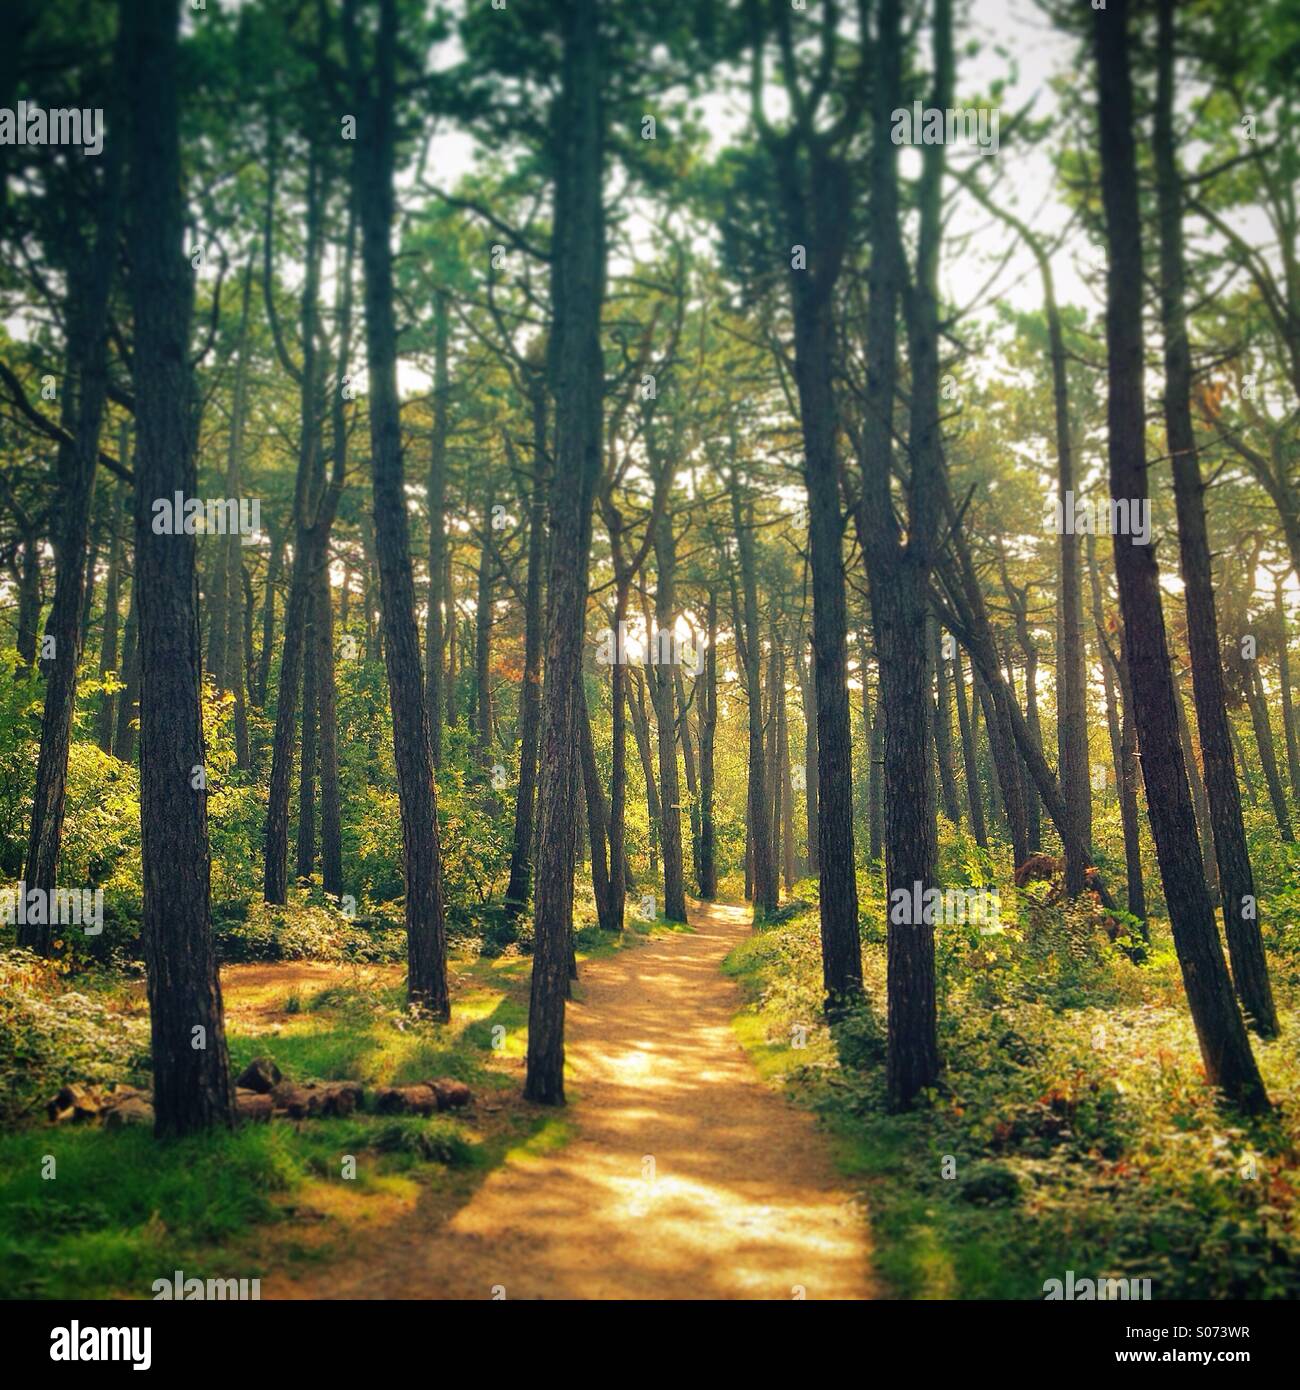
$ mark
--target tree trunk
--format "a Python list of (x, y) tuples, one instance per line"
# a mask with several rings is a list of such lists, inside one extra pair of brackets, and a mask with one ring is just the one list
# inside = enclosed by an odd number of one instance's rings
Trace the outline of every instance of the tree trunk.
[(122, 8), (131, 94), (131, 296), (135, 330), (133, 360), (137, 446), (135, 469), (135, 575), (141, 651), (141, 838), (143, 897), (141, 933), (150, 1010), (155, 1132), (160, 1138), (183, 1135), (233, 1123), (231, 1087), (218, 968), (210, 932), (210, 865), (201, 705), (200, 632), (196, 604), (195, 537), (153, 533), (153, 499), (196, 490), (194, 411), (196, 404), (188, 338), (194, 289), (185, 255), (177, 81), (178, 7), (174, 0), (135, 0)]
[(790, 747), (788, 725), (784, 651), (778, 647), (778, 676), (776, 692), (777, 783), (780, 789), (781, 801), (780, 823), (782, 850), (782, 872), (787, 893), (792, 893), (796, 876), (794, 833), (794, 813)]
[(395, 131), (397, 20), (396, 0), (380, 0), (375, 60), (363, 68), (354, 15), (348, 27), (349, 66), (361, 114), (352, 168), (355, 198), (362, 231), (375, 545), (380, 577), (384, 641), (403, 838), (409, 998), (443, 1021), (449, 1016), (440, 850), (428, 711), (425, 702), (404, 487), (390, 234), (395, 216), (393, 182)]
[(705, 653), (704, 700), (700, 723), (700, 894), (704, 901), (715, 900), (717, 892), (714, 795), (715, 783), (715, 760), (714, 755), (717, 718), (717, 590), (711, 586), (708, 593), (707, 622), (707, 648)]
[(580, 752), (582, 774), (585, 792), (586, 817), (591, 859), (593, 890), (600, 928), (607, 930), (619, 930), (618, 923), (614, 921), (611, 902), (606, 838), (607, 812), (596, 758), (585, 689), (580, 682), (578, 691)]
[(1279, 580), (1275, 588), (1275, 608), (1279, 637), (1278, 670), (1281, 698), (1281, 707), (1287, 755), (1288, 775), (1293, 799), (1300, 800), (1300, 742), (1297, 738), (1297, 733), (1290, 672), (1288, 619), (1284, 602), (1282, 585)]
[(749, 777), (747, 811), (753, 860), (753, 898), (755, 921), (761, 921), (775, 911), (779, 897), (769, 815), (768, 775), (763, 739), (760, 641), (752, 525), (749, 517), (742, 518), (739, 483), (734, 466), (729, 475), (732, 518), (738, 542), (744, 610), (737, 613), (736, 632), (749, 707)]
[(128, 763), (134, 760), (136, 722), (139, 718), (140, 662), (137, 597), (138, 587), (133, 576), (127, 617), (123, 638), (123, 673), (124, 687), (118, 698), (116, 726), (113, 741), (114, 756)]
[(927, 616), (927, 629), (930, 635), (931, 653), (937, 697), (932, 704), (935, 746), (944, 814), (951, 824), (958, 826), (961, 818), (953, 762), (951, 740), (951, 703), (945, 659), (942, 650), (942, 635), (939, 624), (932, 613)]
[(650, 873), (657, 876), (658, 866), (659, 828), (662, 822), (662, 806), (652, 756), (648, 713), (645, 706), (644, 688), (639, 677), (628, 685), (627, 702), (645, 782), (650, 846)]
[(804, 749), (806, 816), (806, 844), (807, 874), (820, 877), (819, 839), (818, 753), (816, 708), (813, 681), (811, 647), (803, 649), (803, 642), (795, 663), (799, 681), (805, 730)]
[(564, 1012), (573, 949), (565, 907), (573, 888), (567, 849), (572, 837), (576, 786), (569, 770), (575, 743), (576, 687), (581, 661), (593, 497), (600, 466), (604, 375), (599, 329), (605, 277), (602, 77), (596, 0), (573, 0), (563, 13), (563, 72), (554, 132), (563, 154), (556, 162), (551, 271), (554, 322), (548, 348), (556, 410), (557, 458), (552, 500), (545, 685), (543, 695), (538, 817), (539, 843), (535, 900), (535, 947), (529, 1015), (526, 1099), (546, 1104), (564, 1103)]
[(1221, 895), (1216, 861), (1214, 855), (1214, 836), (1207, 793), (1193, 743), (1180, 681), (1175, 674), (1174, 682), (1179, 734), (1186, 765), (1202, 856), (1205, 865), (1206, 885), (1212, 897), (1217, 901)]
[(478, 565), (475, 616), (475, 719), (476, 751), (480, 766), (487, 767), (492, 760), (493, 710), (490, 680), (491, 658), (491, 637), (493, 621), (493, 591), (495, 576), (495, 564), (490, 545), (491, 512), (490, 493), (485, 493), (482, 515), (483, 530)]
[(307, 580), (303, 629), (301, 745), (296, 861), (296, 876), (301, 881), (310, 881), (315, 866), (316, 827), (315, 823), (317, 756), (317, 738), (319, 715), (318, 658), (320, 654), (318, 622), (320, 607), (319, 593), (322, 579), (328, 589), (328, 577), (323, 563), (314, 567)]
[(1122, 657), (1113, 652), (1107, 635), (1094, 536), (1090, 531), (1086, 539), (1087, 562), (1090, 578), (1093, 616), (1103, 671), (1108, 726), (1125, 849), (1128, 912), (1142, 922), (1143, 935), (1147, 935), (1144, 885), (1142, 872), (1137, 787), (1138, 771), (1131, 708), (1131, 693), (1127, 689), (1126, 675), (1122, 669)]
[[(120, 600), (120, 577), (122, 557), (121, 498), (115, 489), (110, 510), (110, 545), (99, 668), (101, 682), (111, 673), (116, 676), (118, 672), (118, 635)], [(102, 695), (96, 723), (98, 746), (106, 753), (112, 753), (112, 737), (114, 732), (117, 695)], [(126, 428), (122, 432), (122, 444), (126, 443)]]
[[(863, 993), (853, 826), (852, 767), (840, 466), (834, 395), (834, 336), (832, 294), (844, 253), (849, 222), (845, 209), (851, 198), (846, 166), (815, 142), (811, 155), (811, 208), (800, 200), (787, 210), (791, 242), (797, 242), (808, 218), (819, 240), (815, 269), (790, 270), (795, 352), (794, 373), (798, 392), (809, 512), (809, 545), (813, 600), (812, 638), (817, 735), (819, 906), (825, 1006), (832, 1011)], [(756, 840), (760, 855), (764, 854), (761, 835)], [(780, 828), (772, 825), (773, 847)], [(779, 787), (778, 768), (770, 772)]]
[(1277, 1022), (1257, 914), (1255, 890), (1229, 733), (1204, 497), (1191, 412), (1192, 360), (1187, 334), (1184, 292), (1186, 278), (1181, 209), (1182, 189), (1174, 144), (1174, 0), (1158, 0), (1158, 65), (1154, 147), (1159, 209), (1162, 318), (1164, 341), (1166, 435), (1172, 463), (1194, 697), (1233, 980), (1246, 1017), (1261, 1037), (1275, 1035)]
[[(1130, 671), (1149, 814), (1176, 948), (1209, 1082), (1247, 1113), (1267, 1110), (1268, 1103), (1224, 961), (1204, 872), (1178, 729), (1177, 696), (1170, 667), (1156, 559), (1150, 547), (1137, 545), (1132, 535), (1116, 535), (1114, 544), (1127, 664)], [(1107, 302), (1108, 452), (1111, 497), (1140, 507), (1148, 498), (1143, 387), (1143, 264), (1128, 44), (1128, 0), (1113, 0), (1108, 10), (1093, 12), (1100, 121), (1101, 180), (1108, 254)]]
[[(686, 781), (691, 831), (691, 854), (692, 874), (698, 890), (700, 880), (700, 849), (699, 794), (694, 742), (691, 730), (690, 707), (687, 700), (681, 664), (677, 662), (673, 669), (673, 680), (678, 714), (676, 724), (678, 739)], [(698, 677), (694, 689), (699, 692)]]
[(427, 492), (430, 534), (429, 549), (429, 588), (426, 618), (425, 667), (426, 699), (429, 714), (432, 757), (436, 769), (442, 761), (443, 656), (444, 637), (443, 588), (446, 549), (445, 518), (447, 471), (446, 446), (448, 425), (449, 374), (448, 369), (449, 319), (449, 293), (440, 286), (434, 295), (434, 324), (435, 346), (433, 417)]
[(1281, 840), (1289, 843), (1295, 841), (1276, 757), (1274, 739), (1261, 675), (1257, 661), (1251, 663), (1246, 688), (1246, 695), (1259, 756)]
[[(534, 474), (530, 510), (524, 627), (525, 651), (519, 715), (520, 758), (509, 881), (504, 899), (507, 918), (513, 921), (527, 905), (531, 886), (538, 746), (541, 710), (542, 654), (542, 576), (546, 486), (544, 453), (535, 451)], [(611, 903), (621, 904), (621, 900), (611, 884)], [(621, 928), (621, 906), (617, 925)]]
[[(87, 551), (100, 436), (108, 389), (108, 311), (117, 256), (122, 166), (119, 142), (111, 142), (96, 191), (93, 244), (73, 248), (67, 272), (66, 336), (68, 341), (63, 422), (71, 437), (56, 449), (57, 509), (54, 519), (55, 587), (52, 608), (47, 618), (40, 667), (46, 685), (24, 881), (26, 889), (53, 895), (66, 807), (67, 770), (75, 711), (78, 666), (83, 644), (83, 611), (87, 595)], [(27, 923), (18, 928), (17, 943), (48, 956), (53, 949), (54, 925)]]
[(1251, 806), (1255, 807), (1258, 803), (1254, 779), (1245, 755), (1244, 749), (1234, 724), (1230, 721), (1229, 728), (1237, 766), (1240, 772), (1245, 788), (1247, 800)]
[[(898, 104), (902, 48), (898, 0), (881, 0), (874, 63), (870, 206), (871, 264), (868, 277), (866, 402), (863, 429), (863, 499), (859, 528), (867, 565), (884, 723), (884, 831), (887, 901), (937, 886), (938, 866), (925, 625), (934, 545), (939, 528), (940, 448), (937, 267), (944, 159), (942, 146), (925, 146), (917, 196), (920, 212), (917, 264), (908, 312), (911, 377), (910, 466), (906, 541), (900, 534), (891, 496), (893, 403), (896, 378), (896, 304), (907, 279), (900, 246), (896, 152), (889, 130)], [(890, 1108), (901, 1109), (938, 1079), (941, 1064), (937, 1044), (933, 923), (896, 923), (891, 912), (888, 925), (886, 1085)], [(948, 0), (936, 0), (934, 13), (935, 79), (932, 104), (945, 109), (951, 89), (951, 12)]]
[(270, 534), (270, 545), (265, 582), (262, 616), (262, 641), (255, 672), (251, 694), (254, 702), (259, 710), (264, 709), (268, 693), (270, 664), (275, 644), (275, 594), (282, 566), (285, 543), (285, 533), (272, 530)]
[(988, 840), (977, 763), (974, 730), (966, 693), (960, 650), (956, 650), (953, 661), (954, 683), (968, 804), (972, 833), (978, 846), (988, 849)]

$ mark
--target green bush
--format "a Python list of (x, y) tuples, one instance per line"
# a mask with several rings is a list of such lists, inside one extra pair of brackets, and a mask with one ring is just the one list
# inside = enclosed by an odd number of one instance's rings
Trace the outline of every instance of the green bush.
[(106, 1084), (124, 1080), (139, 1082), (147, 1075), (149, 1060), (149, 1030), (147, 1021), (122, 1012), (113, 997), (64, 988), (58, 967), (23, 949), (0, 951), (0, 1122), (12, 1123), (39, 1109), (66, 1083)]

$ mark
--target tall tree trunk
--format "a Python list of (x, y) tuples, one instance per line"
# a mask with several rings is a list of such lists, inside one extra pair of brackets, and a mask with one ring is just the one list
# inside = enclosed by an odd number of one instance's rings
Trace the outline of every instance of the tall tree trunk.
[[(232, 671), (228, 650), (230, 609), (237, 605), (234, 570), (239, 561), (240, 536), (223, 535), (213, 542), (215, 559), (209, 593), (208, 668), (219, 691), (231, 690), (239, 674)], [(228, 436), (224, 495), (228, 500), (239, 497), (244, 425), (247, 406), (248, 337), (254, 258), (250, 256), (244, 275)]]
[(490, 541), (491, 514), (490, 493), (485, 493), (482, 514), (483, 531), (478, 564), (475, 616), (475, 717), (476, 751), (480, 766), (487, 767), (492, 759), (493, 709), (490, 680), (491, 662), (491, 637), (493, 622), (493, 591), (495, 576), (495, 564)]
[(613, 610), (615, 657), (610, 672), (611, 710), (611, 771), (609, 835), (611, 858), (611, 898), (619, 930), (623, 927), (628, 883), (626, 873), (627, 720), (629, 705), (627, 665), (622, 647), (629, 606), (629, 577), (623, 572), (615, 576), (615, 597)]
[(250, 771), (252, 767), (247, 711), (246, 639), (249, 628), (252, 598), (251, 585), (240, 553), (236, 550), (235, 561), (238, 583), (232, 590), (232, 600), (228, 605), (229, 623), (226, 648), (229, 680), (234, 694), (234, 718), (236, 749), (236, 767), (243, 771)]
[[(112, 672), (116, 676), (118, 669), (118, 633), (120, 601), (120, 581), (122, 557), (121, 510), (121, 497), (115, 488), (110, 511), (110, 545), (99, 668), (101, 682)], [(112, 737), (115, 729), (116, 695), (104, 694), (101, 699), (96, 725), (98, 746), (106, 753), (112, 753)], [(127, 443), (127, 432), (123, 427), (121, 442)], [(121, 456), (126, 457), (126, 449), (120, 449)]]
[(768, 773), (763, 740), (760, 640), (752, 523), (748, 516), (742, 517), (739, 483), (734, 465), (728, 477), (733, 523), (738, 540), (743, 610), (732, 600), (737, 612), (736, 633), (749, 707), (749, 776), (747, 812), (752, 853), (754, 916), (759, 921), (775, 911), (779, 897), (769, 815)]
[(792, 893), (796, 876), (793, 792), (788, 724), (784, 649), (778, 648), (778, 676), (776, 694), (777, 784), (780, 790), (781, 802), (780, 826), (782, 850), (782, 873), (787, 893)]
[(575, 743), (576, 685), (580, 668), (594, 489), (600, 468), (604, 372), (599, 336), (606, 266), (603, 189), (602, 61), (595, 0), (572, 0), (563, 13), (563, 68), (555, 132), (561, 154), (556, 161), (551, 272), (554, 322), (548, 348), (556, 408), (557, 456), (552, 500), (545, 685), (543, 695), (538, 814), (539, 842), (535, 899), (535, 947), (529, 1015), (526, 1099), (547, 1104), (564, 1103), (564, 1012), (573, 949), (565, 906), (573, 890), (567, 847), (572, 838), (576, 786), (569, 770)]
[(319, 594), (322, 578), (328, 590), (328, 577), (323, 561), (309, 574), (303, 625), (303, 656), (300, 766), (296, 861), (297, 879), (308, 882), (314, 872), (316, 844), (316, 811), (317, 736), (319, 719), (318, 658), (320, 654), (318, 622), (320, 607)]
[[(92, 245), (73, 249), (67, 271), (66, 333), (68, 344), (63, 416), (70, 438), (56, 449), (57, 510), (54, 522), (55, 590), (43, 637), (53, 650), (42, 653), (40, 668), (46, 683), (26, 864), (22, 878), (27, 890), (53, 894), (66, 806), (67, 771), (75, 710), (78, 666), (83, 644), (83, 610), (87, 594), (87, 551), (100, 436), (108, 389), (108, 309), (117, 255), (122, 169), (120, 142), (110, 142), (96, 193)], [(17, 943), (48, 956), (54, 939), (53, 925), (27, 923), (18, 928)]]
[(978, 846), (988, 849), (988, 841), (976, 754), (975, 733), (967, 697), (959, 648), (953, 655), (954, 683), (968, 804), (972, 833)]
[[(810, 155), (811, 206), (800, 199), (786, 210), (791, 243), (815, 238), (814, 268), (790, 271), (795, 351), (794, 373), (798, 392), (809, 512), (809, 544), (813, 599), (812, 640), (818, 747), (818, 824), (819, 906), (825, 1006), (832, 1011), (863, 993), (852, 806), (852, 747), (848, 682), (847, 633), (839, 454), (833, 384), (834, 335), (832, 294), (840, 269), (849, 221), (845, 210), (852, 197), (845, 164), (814, 141)], [(779, 785), (779, 771), (773, 766), (770, 774)], [(799, 186), (786, 178), (787, 193)], [(780, 827), (773, 825), (773, 847)]]
[[(1132, 535), (1116, 535), (1114, 542), (1126, 655), (1131, 677), (1149, 815), (1176, 947), (1208, 1080), (1245, 1112), (1267, 1110), (1268, 1103), (1224, 961), (1204, 872), (1178, 730), (1177, 697), (1170, 666), (1156, 558), (1150, 547), (1137, 545)], [(1133, 507), (1145, 504), (1148, 494), (1143, 387), (1143, 264), (1128, 44), (1128, 0), (1111, 0), (1110, 8), (1093, 12), (1097, 68), (1102, 190), (1108, 255), (1107, 303), (1108, 445), (1111, 496)]]
[(927, 629), (930, 635), (931, 654), (937, 696), (932, 704), (934, 727), (934, 738), (944, 815), (955, 826), (960, 824), (960, 811), (953, 762), (951, 740), (951, 703), (946, 665), (942, 647), (942, 635), (939, 624), (932, 613), (927, 616)]
[(714, 795), (715, 791), (715, 740), (717, 717), (717, 589), (710, 586), (708, 594), (707, 617), (707, 648), (705, 653), (704, 700), (700, 723), (700, 895), (704, 901), (712, 901), (717, 896), (717, 880)]
[(270, 665), (275, 645), (275, 596), (282, 566), (285, 544), (285, 532), (272, 530), (270, 534), (270, 545), (266, 573), (261, 626), (262, 630), (261, 649), (258, 656), (251, 692), (253, 700), (259, 710), (264, 709), (268, 693)]
[[(863, 497), (859, 532), (867, 564), (884, 724), (884, 829), (887, 901), (938, 885), (938, 851), (932, 768), (925, 622), (934, 543), (939, 528), (940, 448), (937, 269), (944, 160), (942, 146), (925, 146), (918, 200), (921, 209), (917, 264), (908, 316), (912, 406), (909, 439), (911, 457), (906, 540), (901, 536), (891, 497), (893, 404), (896, 378), (896, 305), (907, 277), (900, 246), (896, 152), (890, 130), (899, 95), (902, 54), (898, 0), (881, 0), (873, 72), (870, 213), (871, 264), (868, 277), (866, 406), (863, 430)], [(888, 922), (886, 1086), (890, 1107), (900, 1110), (938, 1079), (941, 1064), (937, 1044), (933, 923), (894, 923)], [(946, 109), (952, 81), (951, 14), (949, 0), (936, 0), (934, 15), (935, 57), (934, 105)]]
[(334, 633), (332, 591), (328, 570), (322, 568), (316, 590), (317, 608), (314, 625), (316, 640), (316, 668), (317, 672), (320, 788), (320, 838), (322, 886), (325, 893), (339, 898), (343, 893), (341, 811), (337, 717), (337, 692), (334, 663)]
[[(527, 906), (532, 879), (532, 846), (535, 817), (538, 745), (540, 731), (542, 674), (542, 577), (545, 518), (546, 477), (544, 451), (535, 451), (533, 487), (531, 492), (524, 625), (525, 651), (519, 715), (520, 760), (509, 880), (505, 897), (505, 913), (511, 921)], [(621, 884), (616, 891), (611, 883), (611, 903), (618, 904), (618, 925), (621, 929)], [(611, 866), (611, 879), (619, 877)], [(611, 832), (611, 846), (616, 848)]]
[(813, 680), (811, 647), (804, 648), (803, 641), (796, 660), (805, 730), (804, 753), (806, 815), (806, 843), (807, 873), (811, 876), (820, 876), (819, 839), (818, 752), (816, 707)]
[(652, 755), (648, 714), (645, 703), (644, 687), (639, 676), (636, 680), (628, 683), (627, 702), (645, 783), (648, 819), (650, 870), (652, 877), (658, 874), (659, 829), (662, 822), (662, 805)]
[(593, 890), (600, 928), (607, 930), (619, 930), (613, 918), (610, 890), (606, 832), (607, 811), (596, 758), (585, 689), (580, 680), (578, 692), (579, 708), (578, 712), (581, 767), (585, 793), (586, 818), (590, 850)]
[(361, 112), (352, 169), (355, 199), (362, 232), (375, 546), (379, 567), (386, 662), (402, 828), (406, 926), (408, 937), (408, 996), (440, 1020), (449, 1017), (441, 862), (428, 711), (425, 702), (404, 485), (397, 372), (396, 330), (390, 237), (395, 215), (393, 182), (396, 110), (397, 0), (379, 0), (379, 23), (373, 64), (363, 64), (355, 13), (345, 8), (350, 73)]
[(1134, 731), (1131, 713), (1131, 695), (1128, 691), (1122, 656), (1114, 653), (1107, 635), (1094, 533), (1088, 532), (1086, 539), (1086, 550), (1091, 589), (1092, 610), (1103, 671), (1108, 726), (1125, 851), (1128, 912), (1142, 921), (1144, 936), (1146, 911), (1141, 856), (1137, 785), (1138, 774)]
[(133, 360), (137, 446), (135, 469), (135, 575), (141, 651), (141, 838), (143, 898), (141, 933), (150, 1010), (155, 1133), (163, 1138), (232, 1124), (232, 1096), (218, 968), (210, 931), (210, 861), (205, 786), (197, 775), (205, 760), (201, 707), (200, 629), (196, 606), (195, 537), (153, 533), (153, 499), (195, 493), (195, 395), (188, 341), (194, 289), (185, 255), (177, 75), (179, 8), (175, 0), (133, 0), (122, 6), (131, 100), (131, 296), (135, 330)]
[(114, 755), (124, 762), (130, 762), (134, 760), (136, 722), (139, 718), (140, 666), (137, 595), (138, 585), (133, 577), (123, 640), (123, 674), (124, 688), (119, 694), (113, 746)]
[(1202, 482), (1191, 413), (1192, 364), (1184, 300), (1186, 276), (1182, 223), (1182, 186), (1175, 153), (1174, 114), (1174, 0), (1158, 0), (1157, 94), (1154, 135), (1160, 235), (1161, 305), (1164, 344), (1166, 433), (1172, 464), (1194, 696), (1233, 981), (1248, 1021), (1262, 1037), (1276, 1034), (1277, 1020), (1257, 916), (1255, 890), (1229, 733)]
[(1278, 669), (1281, 699), (1281, 707), (1287, 755), (1288, 775), (1293, 799), (1300, 800), (1300, 741), (1297, 734), (1290, 670), (1289, 651), (1289, 630), (1282, 585), (1279, 580), (1275, 587), (1275, 609), (1279, 636)]
[[(689, 802), (689, 817), (691, 829), (691, 861), (693, 878), (698, 890), (700, 871), (700, 838), (698, 781), (693, 737), (691, 730), (690, 707), (687, 699), (680, 661), (673, 666), (673, 677), (677, 714), (676, 723), (677, 739), (681, 755)], [(695, 686), (698, 692), (698, 679)]]
[[(91, 529), (85, 565), (85, 578), (79, 626), (79, 637), (78, 654), (82, 652), (88, 647), (95, 593), (95, 584), (99, 559), (102, 523), (97, 518)], [(94, 499), (94, 473), (92, 473), (92, 504)]]
[(1246, 696), (1261, 765), (1281, 839), (1289, 843), (1295, 840), (1277, 761), (1267, 702), (1259, 669), (1258, 661), (1251, 663), (1246, 686)]
[(1214, 855), (1214, 835), (1207, 793), (1193, 743), (1181, 683), (1176, 674), (1174, 682), (1179, 734), (1185, 761), (1203, 861), (1205, 866), (1206, 885), (1212, 897), (1217, 901), (1221, 895), (1216, 861)]
[(449, 293), (440, 286), (434, 295), (434, 381), (433, 418), (427, 491), (430, 534), (429, 549), (429, 588), (426, 618), (425, 665), (426, 700), (429, 713), (432, 756), (435, 768), (442, 763), (443, 654), (444, 641), (443, 588), (446, 548), (445, 517), (447, 470), (446, 445), (448, 426), (449, 373), (448, 368), (449, 329)]
[(39, 543), (34, 529), (26, 529), (22, 536), (18, 566), (19, 601), (16, 628), (16, 649), (24, 667), (24, 675), (28, 675), (36, 660), (37, 630), (42, 605)]

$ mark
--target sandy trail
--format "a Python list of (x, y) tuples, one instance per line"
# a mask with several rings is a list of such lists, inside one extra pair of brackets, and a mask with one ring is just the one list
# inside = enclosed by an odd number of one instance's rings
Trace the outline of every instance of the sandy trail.
[(733, 1034), (731, 1019), (740, 1003), (739, 989), (718, 969), (727, 952), (749, 929), (747, 908), (708, 906), (691, 912), (695, 933), (666, 936), (583, 966), (582, 1003), (569, 1003), (567, 1030), (571, 1142), (552, 1153), (507, 1162), (488, 1176), (466, 1205), (437, 1229), (420, 1229), (420, 1217), (385, 1233), (377, 1249), (306, 1281), (277, 1291), (289, 1297), (492, 1298), (498, 1285), (508, 1298), (794, 1298), (860, 1299), (872, 1296), (867, 1223), (831, 1163), (827, 1143), (811, 1118), (762, 1084)]

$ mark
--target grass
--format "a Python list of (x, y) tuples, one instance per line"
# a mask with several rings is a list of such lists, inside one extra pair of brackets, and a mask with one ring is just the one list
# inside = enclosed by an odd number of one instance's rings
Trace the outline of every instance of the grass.
[[(1266, 1121), (1247, 1123), (1219, 1105), (1204, 1079), (1166, 928), (1157, 922), (1151, 961), (1139, 969), (1081, 924), (1054, 913), (1015, 923), (995, 939), (962, 936), (960, 928), (941, 928), (936, 942), (943, 1080), (905, 1114), (889, 1114), (884, 1093), (885, 944), (868, 933), (862, 954), (869, 1003), (832, 1029), (819, 1018), (820, 968), (816, 909), (809, 908), (755, 931), (731, 952), (725, 967), (741, 984), (748, 1002), (735, 1019), (735, 1032), (764, 1078), (819, 1114), (832, 1139), (837, 1163), (862, 1191), (871, 1222), (876, 1268), (890, 1295), (903, 1298), (1043, 1298), (1043, 1282), (1073, 1269), (1079, 1277), (1151, 1277), (1155, 1298), (1289, 1298), (1300, 1292), (1300, 1205), (1294, 1188), (1300, 1139), (1300, 1017), (1288, 961), (1277, 961), (1273, 976), (1285, 1027), (1281, 1039), (1255, 1048), (1278, 1111)], [(863, 921), (880, 920), (867, 903)]]
[[(567, 1143), (569, 1128), (562, 1120), (533, 1114), (517, 1097), (518, 1061), (526, 1050), (528, 960), (504, 958), (453, 963), (453, 1022), (441, 1026), (410, 1012), (391, 970), (358, 966), (327, 987), (291, 983), (294, 963), (284, 965), (286, 984), (246, 990), (227, 982), (228, 1046), (236, 1073), (255, 1056), (270, 1056), (288, 1079), (352, 1079), (368, 1085), (406, 1084), (446, 1075), (465, 1080), (480, 1098), (493, 1098), (490, 1114), (428, 1118), (364, 1114), (296, 1123), (277, 1121), (184, 1141), (160, 1143), (145, 1129), (33, 1124), (0, 1136), (0, 1295), (7, 1297), (149, 1297), (152, 1282), (177, 1268), (202, 1277), (263, 1276), (276, 1260), (321, 1259), (320, 1240), (296, 1244), (290, 1231), (296, 1215), (325, 1209), (335, 1224), (365, 1217), (365, 1205), (397, 1198), (411, 1205), (426, 1191), (472, 1189), (492, 1167), (508, 1158), (546, 1152)], [(355, 1177), (343, 1176), (347, 1157), (354, 1159)], [(124, 991), (122, 1009), (135, 1006)]]
[[(526, 1053), (530, 959), (509, 955), (452, 959), (453, 1022), (441, 1026), (408, 1009), (399, 967), (352, 965), (324, 977), (296, 961), (272, 967), (235, 967), (223, 981), (232, 1071), (237, 1074), (255, 1057), (270, 1057), (288, 1079), (356, 1080), (368, 1087), (409, 1084), (445, 1075), (464, 1081), (492, 1106), (464, 1118), (372, 1115), (248, 1125), (233, 1132), (162, 1144), (146, 1130), (32, 1123), (0, 1136), (0, 1297), (150, 1297), (152, 1282), (178, 1268), (201, 1277), (263, 1277), (274, 1268), (325, 1259), (346, 1245), (346, 1227), (394, 1204), (409, 1212), (427, 1193), (460, 1202), (502, 1161), (526, 1163), (562, 1148), (574, 1133), (567, 1119), (537, 1112), (519, 1099), (519, 1066)], [(680, 924), (638, 922), (618, 937), (587, 926), (575, 933), (579, 964), (629, 948), (644, 937), (689, 929)], [(96, 982), (101, 996), (124, 1017), (140, 1013), (139, 990)], [(297, 1218), (324, 1215), (331, 1230), (303, 1232)]]

